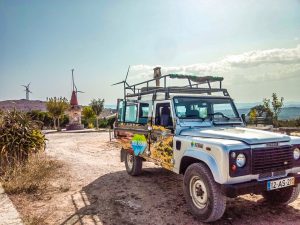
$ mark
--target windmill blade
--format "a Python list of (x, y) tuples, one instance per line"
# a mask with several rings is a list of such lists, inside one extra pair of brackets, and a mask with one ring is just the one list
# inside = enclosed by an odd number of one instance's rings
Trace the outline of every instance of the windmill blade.
[(131, 65), (129, 65), (126, 76), (124, 81), (126, 82), (127, 81), (128, 73), (129, 75), (130, 66)]
[(75, 91), (78, 93), (84, 93), (86, 92), (80, 91)]
[(111, 85), (112, 86), (124, 83), (126, 81), (120, 81), (122, 82), (118, 82)]

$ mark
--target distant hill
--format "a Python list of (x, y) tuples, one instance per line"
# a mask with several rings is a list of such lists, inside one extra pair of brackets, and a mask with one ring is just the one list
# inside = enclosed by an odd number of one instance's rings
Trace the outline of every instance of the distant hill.
[[(294, 119), (300, 118), (300, 107), (284, 107), (279, 115), (279, 119), (281, 120), (285, 120)], [(242, 114), (248, 114), (250, 110), (250, 108), (238, 108), (239, 113)]]
[(47, 111), (46, 108), (45, 102), (44, 101), (36, 100), (30, 100), (23, 99), (19, 100), (12, 100), (0, 101), (0, 109), (4, 111), (11, 110), (15, 109), (14, 108), (19, 111), (23, 111), (26, 112), (34, 110)]
[[(30, 100), (22, 99), (20, 100), (12, 100), (0, 101), (0, 110), (6, 111), (11, 110), (9, 111), (16, 109), (17, 111), (21, 111), (26, 112), (35, 110), (42, 111), (47, 111), (46, 107), (46, 103), (45, 101), (35, 100)], [(112, 109), (107, 107), (105, 107), (100, 116), (101, 117), (106, 117), (111, 115), (115, 113), (116, 111), (116, 109)]]

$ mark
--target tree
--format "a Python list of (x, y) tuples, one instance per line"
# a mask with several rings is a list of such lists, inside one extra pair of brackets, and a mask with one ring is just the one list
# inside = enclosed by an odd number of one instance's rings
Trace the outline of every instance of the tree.
[(87, 121), (88, 123), (88, 127), (91, 128), (93, 127), (92, 118), (93, 120), (96, 116), (96, 115), (91, 106), (86, 106), (85, 108), (84, 106), (82, 113), (84, 117)]
[[(263, 104), (266, 109), (270, 111), (271, 111), (272, 115), (272, 121), (273, 125), (277, 125), (278, 123), (278, 117), (282, 109), (283, 105), (284, 98), (282, 96), (279, 101), (279, 99), (276, 93), (273, 93), (272, 96), (272, 101), (269, 99), (263, 99)], [(272, 105), (272, 111), (270, 106), (270, 105)]]
[(98, 123), (99, 117), (100, 115), (103, 110), (104, 106), (104, 99), (102, 99), (98, 98), (97, 100), (95, 99), (92, 100), (90, 104), (90, 105), (96, 116), (96, 127), (98, 130), (99, 126), (99, 121)]
[[(48, 110), (51, 117), (53, 118), (54, 126), (55, 129), (60, 130), (60, 118), (62, 118), (65, 112), (69, 107), (69, 104), (67, 99), (62, 97), (56, 98), (58, 97), (54, 97), (52, 98), (48, 98), (46, 105), (47, 109)], [(56, 122), (57, 120), (57, 124)]]
[(274, 119), (276, 123), (278, 121), (278, 117), (282, 109), (283, 105), (284, 98), (282, 96), (279, 101), (278, 97), (276, 93), (273, 93), (272, 96), (272, 106), (274, 114)]

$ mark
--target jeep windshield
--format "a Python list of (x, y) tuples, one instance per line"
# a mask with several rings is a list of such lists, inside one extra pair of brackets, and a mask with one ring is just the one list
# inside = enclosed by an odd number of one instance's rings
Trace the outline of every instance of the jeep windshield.
[(242, 122), (235, 107), (232, 100), (230, 98), (226, 98), (198, 97), (174, 97), (174, 103), (176, 115), (179, 119), (195, 119), (204, 121), (207, 120), (213, 121), (215, 123)]

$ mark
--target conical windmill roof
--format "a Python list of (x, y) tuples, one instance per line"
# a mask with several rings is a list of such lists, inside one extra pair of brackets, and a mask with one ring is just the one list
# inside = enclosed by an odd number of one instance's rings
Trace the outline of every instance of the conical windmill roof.
[(70, 104), (73, 106), (77, 106), (78, 104), (77, 96), (76, 91), (72, 91), (72, 94)]

